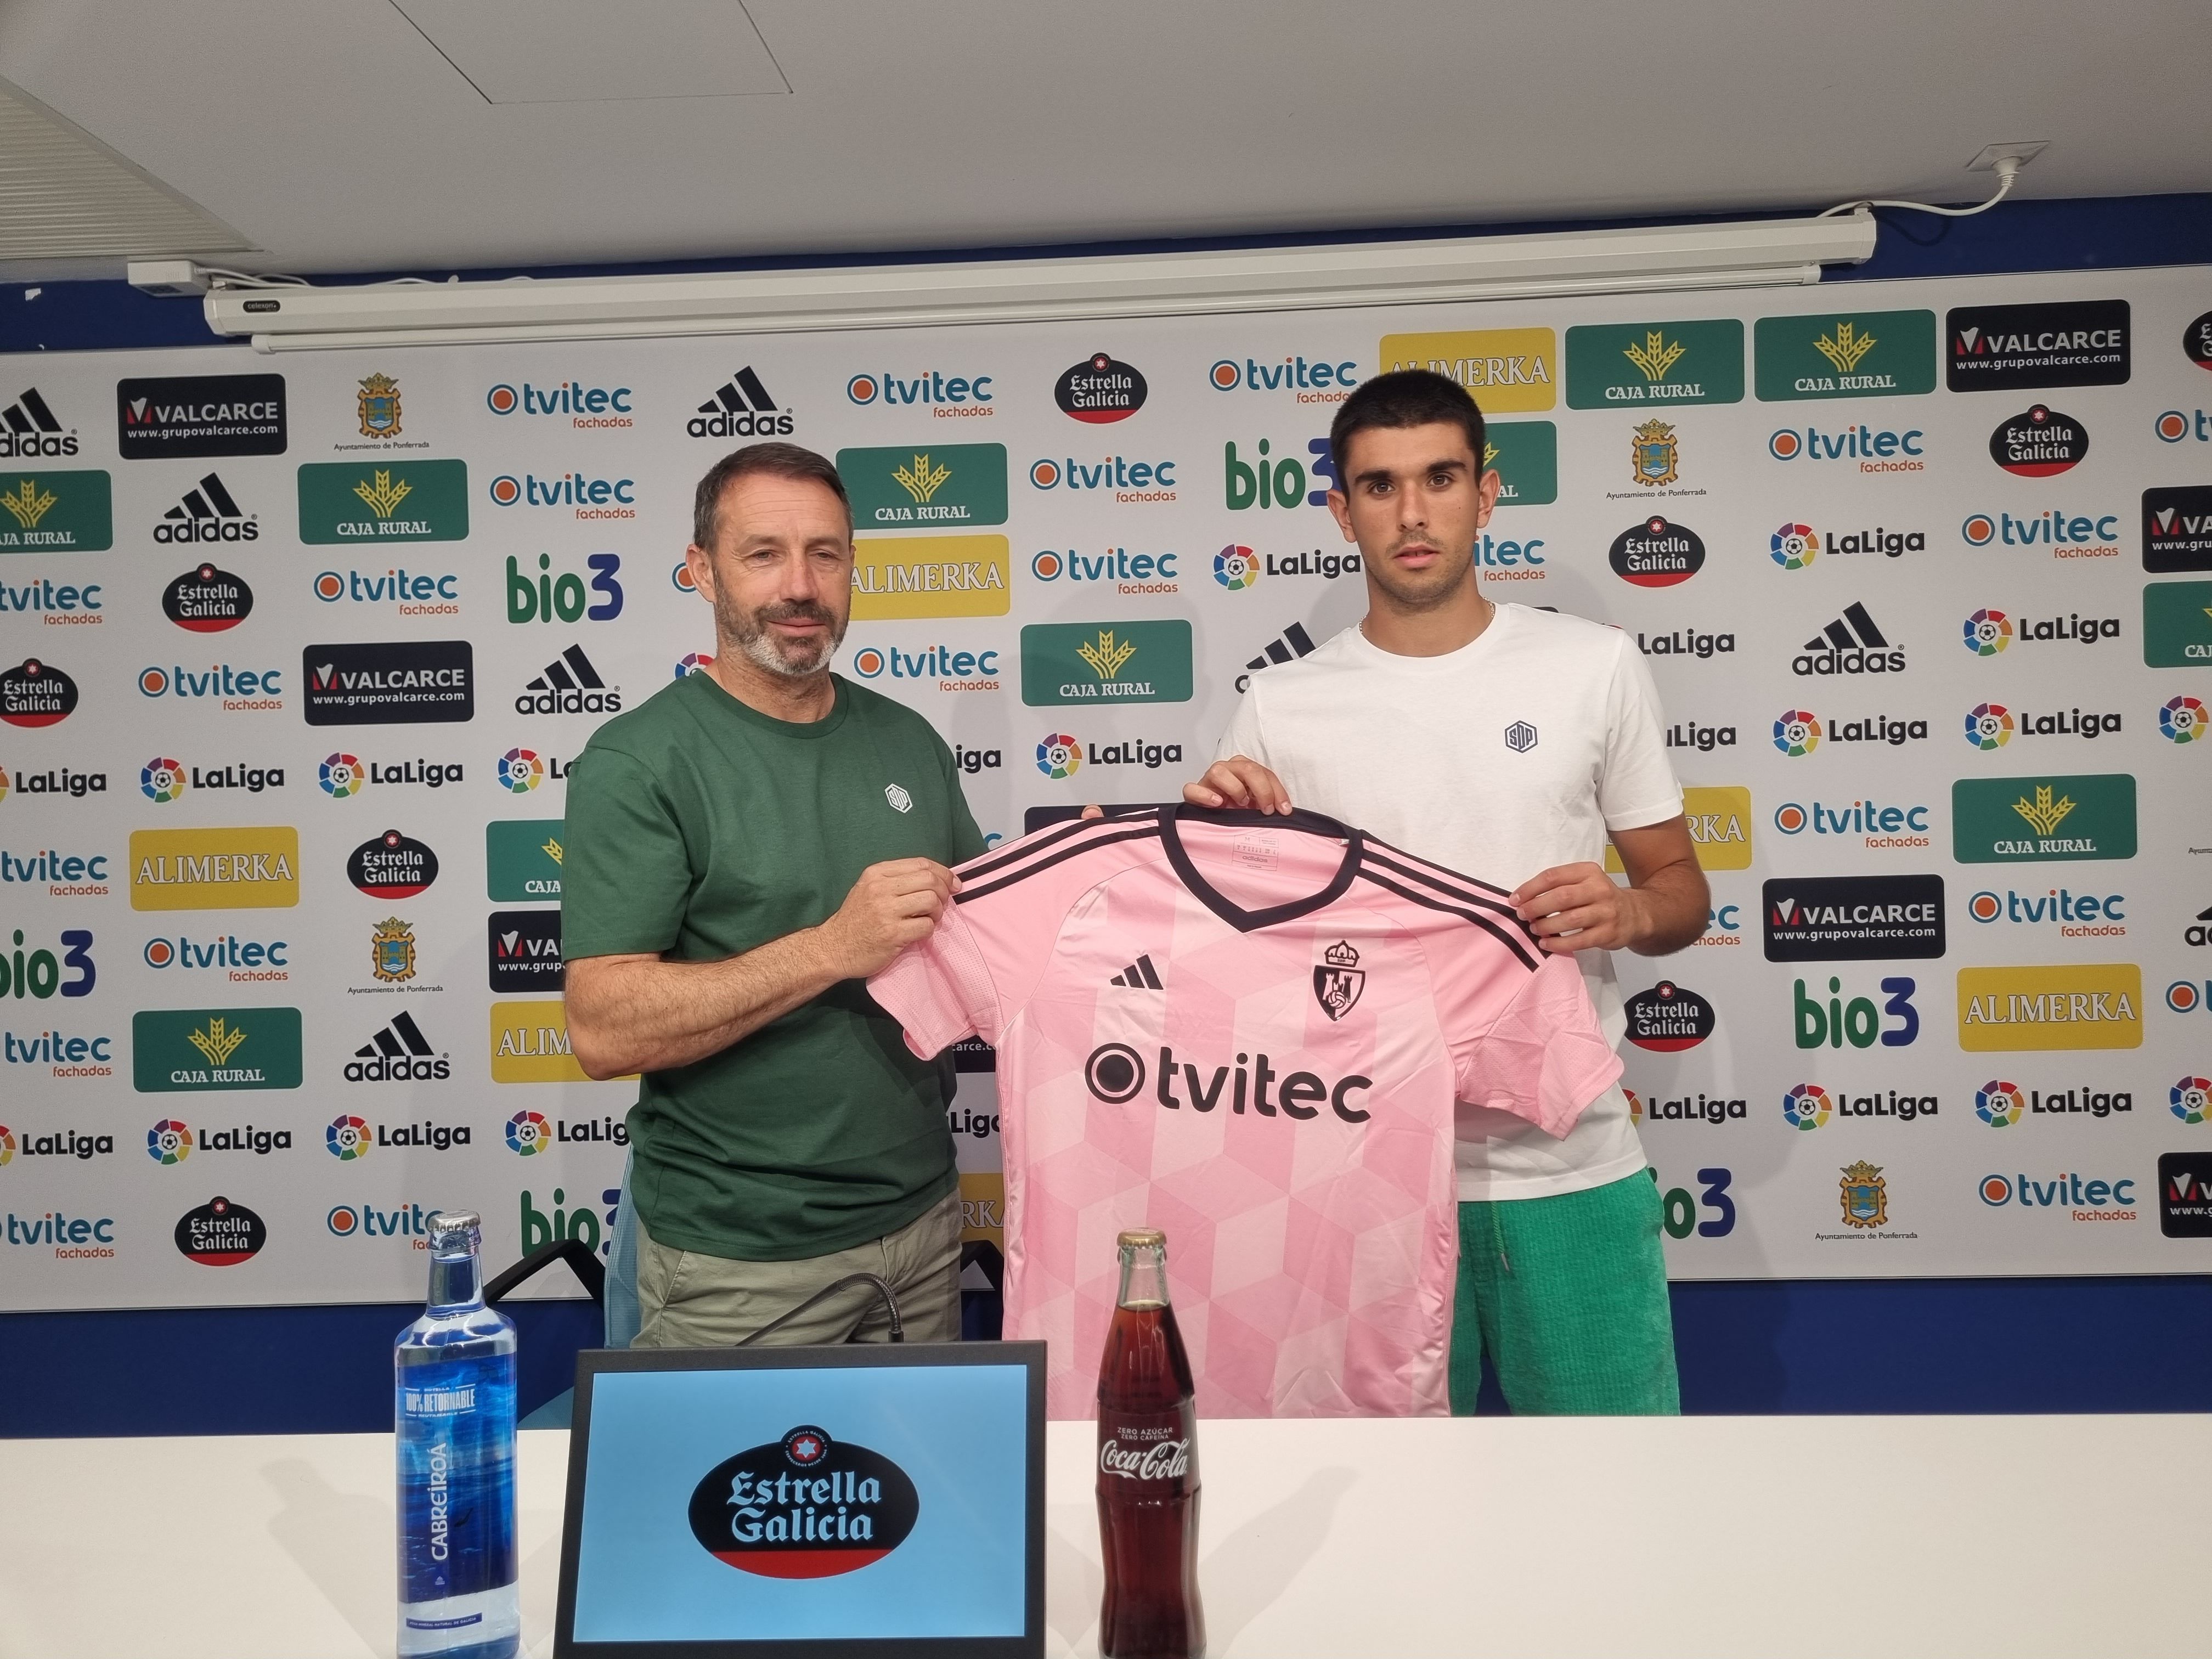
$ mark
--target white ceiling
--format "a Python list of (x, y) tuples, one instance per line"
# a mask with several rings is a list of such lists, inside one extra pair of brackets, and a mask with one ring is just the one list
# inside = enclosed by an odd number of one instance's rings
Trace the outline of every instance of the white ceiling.
[(2212, 24), (2203, 0), (1859, 0), (1849, 6), (1772, 0), (1525, 0), (1516, 6), (1452, 0), (0, 0), (0, 73), (258, 248), (234, 262), (264, 270), (432, 270), (851, 250), (891, 250), (1824, 205), (1862, 194), (1970, 199), (1990, 183), (1963, 164), (1993, 141), (2051, 139), (2019, 194), (2057, 197), (2212, 190)]

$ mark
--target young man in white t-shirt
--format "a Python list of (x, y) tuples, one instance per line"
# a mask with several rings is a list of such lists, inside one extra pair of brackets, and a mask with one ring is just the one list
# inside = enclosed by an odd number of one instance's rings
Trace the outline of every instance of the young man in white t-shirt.
[[(1295, 802), (1504, 890), (1548, 951), (1575, 952), (1607, 1037), (1618, 1045), (1626, 1024), (1609, 951), (1666, 955), (1703, 933), (1710, 902), (1663, 741), (1663, 723), (1647, 669), (1625, 632), (1576, 617), (1490, 601), (1479, 592), (1473, 551), (1498, 500), (1499, 476), (1484, 468), (1485, 422), (1470, 394), (1442, 374), (1408, 369), (1364, 381), (1340, 408), (1330, 434), (1340, 489), (1328, 498), (1346, 539), (1360, 546), (1369, 613), (1304, 659), (1255, 675), (1204, 780), (1184, 789), (1194, 804), (1289, 811)], [(1616, 1084), (1559, 1140), (1508, 1113), (1463, 1102), (1457, 1121), (1461, 1244), (1451, 1369), (1453, 1410), (1471, 1413), (1485, 1351), (1515, 1412), (1526, 1414), (1671, 1413), (1680, 1409), (1656, 1193), (1623, 1093)], [(1601, 864), (1609, 837), (1630, 878), (1617, 885)]]

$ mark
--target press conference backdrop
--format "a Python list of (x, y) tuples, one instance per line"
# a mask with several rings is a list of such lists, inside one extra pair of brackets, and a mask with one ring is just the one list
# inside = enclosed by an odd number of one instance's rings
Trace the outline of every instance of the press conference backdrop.
[[(428, 1212), (478, 1206), (494, 1262), (556, 1237), (607, 1241), (635, 1083), (586, 1081), (569, 1056), (558, 994), (562, 813), (570, 771), (592, 727), (704, 661), (712, 618), (682, 571), (693, 483), (726, 449), (773, 435), (834, 453), (854, 495), (860, 548), (842, 673), (919, 708), (955, 749), (977, 821), (997, 839), (1080, 805), (1168, 801), (1201, 769), (1244, 689), (1360, 615), (1359, 563), (1326, 514), (1328, 422), (1351, 386), (1385, 368), (1436, 365), (1480, 398), (1504, 495), (1479, 551), (1487, 592), (1621, 627), (1653, 670), (1715, 909), (1705, 939), (1670, 959), (1618, 958), (1633, 1025), (1625, 1056), (1679, 1279), (2202, 1271), (2212, 1258), (2211, 952), (2212, 272), (2187, 268), (1796, 291), (1076, 325), (252, 357), (236, 349), (39, 355), (0, 365), (0, 1203), (7, 1234), (0, 1306), (43, 1308), (398, 1300), (419, 1293)], [(987, 1051), (965, 1055), (951, 1113), (973, 1237), (997, 1237), (997, 1102)], [(1548, 737), (1508, 702), (1464, 710), (1505, 767)]]

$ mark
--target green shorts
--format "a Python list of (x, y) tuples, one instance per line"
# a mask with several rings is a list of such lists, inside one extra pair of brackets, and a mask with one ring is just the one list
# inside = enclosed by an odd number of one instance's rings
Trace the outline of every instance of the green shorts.
[(1449, 1363), (1450, 1398), (1454, 1414), (1474, 1414), (1483, 1354), (1488, 1352), (1507, 1402), (1517, 1415), (1679, 1414), (1679, 1389), (1661, 1235), (1662, 1201), (1648, 1170), (1592, 1189), (1535, 1199), (1464, 1202), (1458, 1205), (1461, 1245)]

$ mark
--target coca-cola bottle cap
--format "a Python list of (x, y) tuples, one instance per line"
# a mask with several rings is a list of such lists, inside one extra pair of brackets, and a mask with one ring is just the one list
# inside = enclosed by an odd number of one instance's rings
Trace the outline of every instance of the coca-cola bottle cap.
[(1139, 1228), (1121, 1231), (1118, 1237), (1118, 1243), (1122, 1248), (1164, 1248), (1165, 1240), (1164, 1232), (1158, 1228)]

